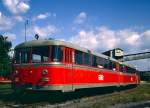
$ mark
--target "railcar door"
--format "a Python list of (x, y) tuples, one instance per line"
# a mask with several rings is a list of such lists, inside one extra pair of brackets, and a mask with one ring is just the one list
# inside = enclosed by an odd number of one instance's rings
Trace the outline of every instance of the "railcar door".
[(118, 86), (120, 86), (121, 82), (121, 76), (120, 78), (121, 74), (119, 70), (120, 66), (119, 67), (119, 63), (116, 63), (116, 69), (118, 76)]
[(123, 83), (124, 76), (123, 69), (123, 64), (119, 64), (119, 71), (120, 75), (119, 73), (120, 77), (119, 75), (120, 81), (120, 85), (123, 85), (124, 81)]
[(65, 92), (69, 91), (73, 91), (74, 90), (73, 87), (73, 61), (74, 53), (73, 49), (69, 48), (64, 48), (64, 58), (65, 68), (65, 72), (64, 76), (65, 74), (64, 85), (63, 91)]

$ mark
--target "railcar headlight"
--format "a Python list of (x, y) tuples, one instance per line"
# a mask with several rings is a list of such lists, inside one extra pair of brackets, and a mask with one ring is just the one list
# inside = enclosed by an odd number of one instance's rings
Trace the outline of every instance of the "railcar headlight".
[(15, 72), (16, 76), (18, 74), (18, 70), (16, 70)]
[(18, 75), (18, 70), (15, 70), (14, 73), (14, 75)]
[(42, 75), (47, 75), (48, 73), (48, 69), (47, 71), (46, 69), (42, 71)]

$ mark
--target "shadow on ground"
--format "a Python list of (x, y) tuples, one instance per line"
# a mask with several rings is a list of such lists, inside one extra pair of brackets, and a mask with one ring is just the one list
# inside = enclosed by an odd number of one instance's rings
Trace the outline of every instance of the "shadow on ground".
[(115, 91), (121, 91), (126, 89), (130, 89), (134, 87), (133, 86), (129, 86), (125, 88), (110, 87), (100, 88), (88, 89), (77, 90), (76, 92), (63, 93), (59, 92), (41, 91), (29, 91), (19, 94), (15, 94), (11, 88), (10, 85), (5, 85), (2, 87), (0, 87), (0, 104), (11, 104), (9, 103), (18, 104), (28, 104), (39, 103), (44, 102), (52, 104), (63, 102), (70, 100), (79, 99), (79, 98), (88, 97), (99, 95), (109, 94), (114, 92)]

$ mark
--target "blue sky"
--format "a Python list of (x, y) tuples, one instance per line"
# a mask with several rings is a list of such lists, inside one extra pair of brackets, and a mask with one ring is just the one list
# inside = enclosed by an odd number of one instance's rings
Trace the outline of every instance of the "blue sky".
[[(0, 34), (7, 35), (12, 42), (13, 43), (13, 47), (19, 43), (24, 42), (24, 26), (25, 20), (29, 20), (29, 24), (27, 26), (27, 40), (34, 40), (34, 34), (37, 33), (40, 35), (40, 39), (47, 39), (51, 37), (57, 39), (68, 41), (93, 50), (100, 51), (105, 51), (114, 48), (119, 47), (124, 49), (125, 53), (133, 53), (146, 51), (150, 51), (150, 43), (149, 45), (150, 37), (150, 0), (0, 0)], [(145, 63), (150, 59), (142, 61), (138, 63)]]

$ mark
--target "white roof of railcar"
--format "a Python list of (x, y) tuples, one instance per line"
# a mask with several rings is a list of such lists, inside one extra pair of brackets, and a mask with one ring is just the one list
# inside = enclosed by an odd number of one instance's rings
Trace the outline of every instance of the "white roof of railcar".
[(15, 49), (23, 48), (30, 47), (42, 46), (55, 45), (65, 46), (71, 48), (76, 49), (83, 52), (94, 54), (94, 55), (102, 57), (108, 59), (109, 57), (103, 54), (94, 52), (95, 51), (91, 51), (85, 48), (79, 46), (71, 43), (69, 42), (57, 40), (33, 40), (31, 41), (25, 42), (20, 44), (15, 47)]

